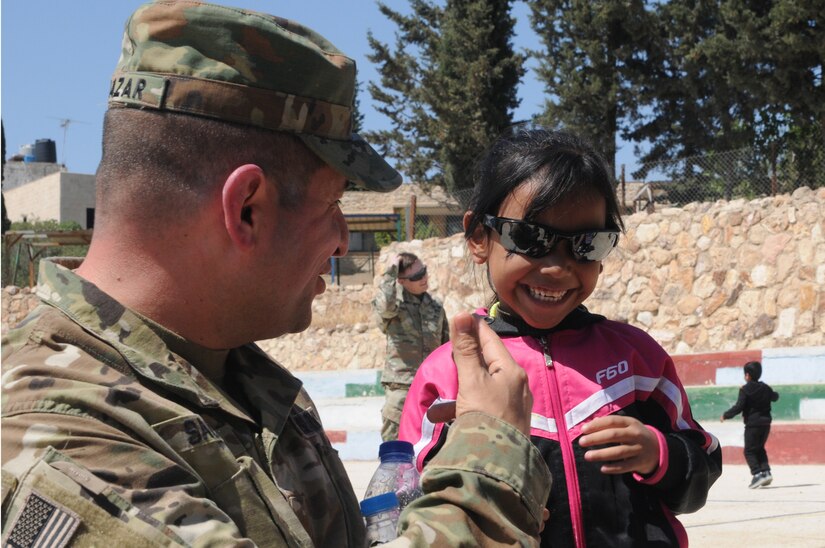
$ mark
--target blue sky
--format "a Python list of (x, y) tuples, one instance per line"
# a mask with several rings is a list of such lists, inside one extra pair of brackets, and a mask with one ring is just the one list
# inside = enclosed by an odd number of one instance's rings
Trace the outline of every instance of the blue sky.
[[(142, 2), (138, 0), (3, 0), (0, 10), (2, 71), (0, 107), (6, 135), (7, 157), (17, 152), (21, 146), (45, 138), (56, 141), (58, 162), (65, 162), (71, 172), (94, 173), (100, 157), (100, 137), (110, 78), (120, 52), (123, 25), (130, 14)], [(381, 15), (375, 0), (224, 0), (223, 4), (244, 7), (294, 19), (316, 30), (357, 62), (361, 82), (379, 80), (375, 68), (366, 58), (370, 51), (367, 41), (368, 29), (383, 42), (393, 42), (394, 26)], [(543, 87), (535, 78), (530, 61), (519, 91), (521, 104), (513, 119), (529, 118), (539, 111), (544, 99)], [(515, 46), (520, 49), (540, 47), (538, 40), (530, 28), (525, 3), (516, 1), (514, 11), (517, 22)], [(389, 121), (374, 110), (371, 99), (363, 83), (359, 105), (365, 117), (364, 125), (368, 130), (388, 127)], [(621, 143), (617, 163), (634, 164), (631, 147)], [(399, 11), (407, 11), (408, 0), (385, 0), (386, 4)], [(65, 132), (60, 123), (66, 119), (71, 120)], [(135, 141), (139, 145), (140, 136), (136, 134)]]

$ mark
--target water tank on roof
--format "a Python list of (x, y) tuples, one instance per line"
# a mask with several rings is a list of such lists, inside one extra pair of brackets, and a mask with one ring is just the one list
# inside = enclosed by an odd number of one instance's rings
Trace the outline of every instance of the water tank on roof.
[(34, 152), (34, 145), (30, 144), (20, 146), (19, 154), (23, 157), (25, 162), (31, 162), (35, 161)]
[(50, 139), (37, 139), (34, 144), (34, 157), (36, 162), (53, 163), (57, 163), (56, 152), (56, 145), (54, 141)]

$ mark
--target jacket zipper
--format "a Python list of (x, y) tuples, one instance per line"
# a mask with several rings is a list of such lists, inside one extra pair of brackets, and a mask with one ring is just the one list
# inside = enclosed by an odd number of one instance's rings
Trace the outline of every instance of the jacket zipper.
[(586, 546), (584, 536), (582, 518), (581, 495), (579, 485), (574, 453), (568, 433), (556, 369), (554, 365), (547, 338), (543, 336), (538, 339), (542, 347), (545, 365), (548, 372), (550, 399), (553, 410), (564, 465), (572, 525), (576, 547), (582, 548)]

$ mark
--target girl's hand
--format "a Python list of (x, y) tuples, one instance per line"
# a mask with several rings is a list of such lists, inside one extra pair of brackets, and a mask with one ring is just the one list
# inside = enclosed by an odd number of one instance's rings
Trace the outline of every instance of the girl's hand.
[(615, 415), (597, 418), (582, 427), (583, 436), (578, 439), (580, 447), (609, 446), (587, 451), (583, 457), (590, 462), (604, 462), (600, 472), (607, 474), (621, 474), (631, 472), (648, 475), (654, 472), (658, 465), (660, 449), (657, 437), (640, 421), (631, 417)]

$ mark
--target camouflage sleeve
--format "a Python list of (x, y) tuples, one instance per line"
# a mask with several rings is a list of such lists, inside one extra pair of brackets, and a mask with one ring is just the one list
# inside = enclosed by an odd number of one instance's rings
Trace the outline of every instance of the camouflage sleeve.
[(481, 413), (467, 413), (457, 419), (451, 428), (445, 445), (426, 467), (422, 479), (425, 495), (410, 504), (402, 515), (400, 527), (403, 536), (387, 546), (456, 546), (461, 545), (484, 546), (500, 545), (538, 546), (543, 512), (550, 491), (551, 479), (548, 468), (530, 439), (505, 422)]
[(396, 283), (397, 279), (397, 265), (392, 265), (383, 275), (379, 284), (378, 292), (372, 303), (373, 309), (379, 318), (379, 322), (382, 326), (385, 320), (391, 319), (397, 316), (399, 307), (398, 303), (400, 298), (399, 293), (400, 286)]

